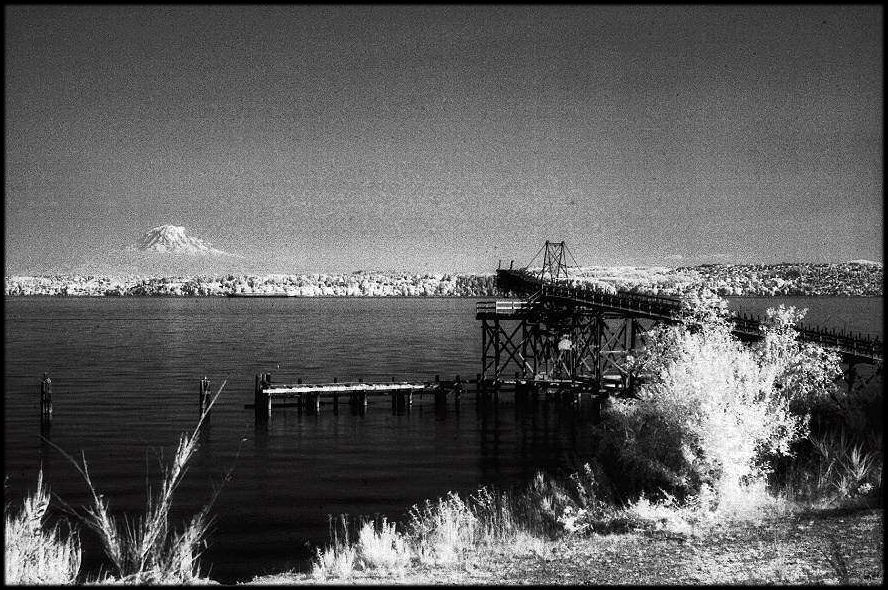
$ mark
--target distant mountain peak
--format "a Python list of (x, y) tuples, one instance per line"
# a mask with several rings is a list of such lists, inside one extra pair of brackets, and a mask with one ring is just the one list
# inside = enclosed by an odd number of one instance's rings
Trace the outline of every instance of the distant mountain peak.
[(138, 251), (190, 256), (238, 256), (212, 247), (212, 244), (194, 236), (189, 236), (184, 226), (166, 224), (149, 229), (130, 249)]

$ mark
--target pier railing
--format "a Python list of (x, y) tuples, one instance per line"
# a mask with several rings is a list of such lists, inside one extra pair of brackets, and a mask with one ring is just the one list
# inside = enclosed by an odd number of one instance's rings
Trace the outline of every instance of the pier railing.
[[(534, 300), (541, 296), (575, 303), (662, 321), (675, 322), (681, 318), (681, 303), (678, 299), (619, 290), (615, 293), (589, 285), (573, 285), (555, 282), (546, 282), (522, 269), (499, 269), (497, 278), (506, 288), (514, 291), (535, 294), (529, 299)], [(814, 343), (836, 351), (851, 362), (879, 363), (883, 361), (883, 344), (881, 339), (860, 334), (856, 336), (819, 327), (802, 325), (797, 327), (799, 340)], [(765, 318), (743, 314), (732, 317), (735, 326), (734, 333), (741, 337), (756, 338), (761, 336)], [(528, 305), (521, 311), (528, 312)]]

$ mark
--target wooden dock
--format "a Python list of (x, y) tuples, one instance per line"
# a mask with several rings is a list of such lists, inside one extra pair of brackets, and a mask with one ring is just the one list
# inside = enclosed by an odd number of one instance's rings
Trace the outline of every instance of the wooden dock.
[(458, 405), (463, 395), (471, 391), (479, 401), (498, 403), (501, 392), (514, 394), (514, 401), (518, 403), (526, 399), (535, 400), (541, 396), (545, 400), (561, 399), (579, 403), (584, 397), (598, 401), (607, 395), (605, 391), (592, 391), (586, 383), (571, 380), (553, 379), (523, 379), (518, 376), (514, 379), (482, 380), (480, 373), (473, 379), (464, 380), (458, 375), (452, 380), (441, 380), (437, 374), (434, 381), (397, 381), (393, 378), (389, 382), (339, 381), (320, 383), (302, 383), (301, 379), (295, 384), (273, 383), (269, 373), (255, 375), (254, 403), (243, 405), (248, 409), (254, 409), (257, 424), (266, 424), (274, 408), (295, 407), (311, 413), (319, 413), (322, 404), (332, 405), (334, 412), (338, 412), (340, 397), (347, 396), (348, 404), (359, 411), (365, 411), (372, 398), (390, 397), (392, 411), (396, 412), (409, 410), (413, 404), (415, 395), (433, 395), (436, 405), (448, 403), (448, 396)]
[(335, 378), (333, 382), (321, 383), (302, 383), (301, 378), (296, 384), (274, 384), (269, 373), (263, 373), (255, 376), (254, 404), (245, 404), (245, 408), (254, 408), (257, 423), (265, 422), (271, 414), (273, 407), (297, 407), (310, 411), (318, 412), (322, 403), (333, 404), (334, 411), (338, 410), (340, 396), (348, 396), (348, 402), (352, 407), (367, 408), (370, 397), (390, 397), (393, 410), (412, 407), (414, 394), (433, 394), (437, 402), (446, 403), (447, 395), (451, 393), (458, 402), (467, 385), (458, 375), (453, 381), (441, 380), (437, 374), (434, 381), (421, 382), (397, 381), (393, 378), (390, 382), (364, 382), (364, 380), (340, 382)]

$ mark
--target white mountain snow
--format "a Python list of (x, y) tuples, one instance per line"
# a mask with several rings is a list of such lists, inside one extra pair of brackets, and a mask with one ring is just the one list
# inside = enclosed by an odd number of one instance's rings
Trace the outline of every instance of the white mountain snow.
[(139, 251), (191, 256), (238, 256), (212, 247), (211, 243), (187, 234), (185, 227), (173, 225), (162, 225), (151, 229), (142, 236), (130, 249)]

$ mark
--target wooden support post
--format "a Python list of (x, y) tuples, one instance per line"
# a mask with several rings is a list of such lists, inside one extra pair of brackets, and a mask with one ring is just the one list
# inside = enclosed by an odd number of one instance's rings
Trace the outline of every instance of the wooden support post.
[(258, 424), (259, 420), (259, 409), (261, 400), (260, 385), (260, 378), (259, 374), (255, 374), (254, 397), (254, 408), (255, 420)]
[(500, 334), (501, 330), (499, 316), (494, 316), (494, 368), (493, 375), (494, 379), (499, 379), (501, 356), (501, 339)]
[(256, 424), (266, 424), (271, 413), (271, 399), (265, 387), (265, 375), (256, 374), (255, 378), (254, 401), (254, 406), (255, 420)]
[(47, 373), (44, 373), (40, 385), (40, 397), (41, 419), (41, 424), (51, 422), (53, 412), (52, 399), (52, 382)]
[(209, 401), (209, 381), (205, 375), (200, 382), (199, 403), (199, 410), (201, 416), (206, 412)]
[(320, 394), (316, 393), (313, 398), (313, 409), (316, 414), (319, 413), (320, 409)]
[(407, 394), (407, 405), (408, 407), (412, 407), (413, 403), (413, 392), (411, 389)]
[(487, 373), (487, 349), (488, 345), (487, 340), (488, 326), (486, 318), (482, 318), (482, 342), (481, 351), (482, 371), (479, 378), (479, 384), (484, 379), (486, 379)]
[(848, 385), (848, 393), (850, 394), (852, 391), (854, 383), (856, 379), (856, 370), (855, 365), (853, 360), (849, 360), (848, 370), (846, 374), (846, 378)]
[(333, 396), (333, 408), (334, 414), (338, 414), (339, 397), (339, 393), (334, 393)]
[(460, 401), (462, 393), (464, 389), (464, 385), (462, 382), (460, 375), (455, 375), (455, 388), (454, 395), (455, 403), (458, 405)]
[(360, 392), (361, 404), (362, 408), (366, 408), (368, 404), (368, 397), (366, 392)]
[(265, 383), (264, 388), (265, 414), (267, 418), (270, 418), (272, 414), (272, 399), (270, 395), (267, 390), (271, 383), (271, 373), (264, 373), (264, 379)]

